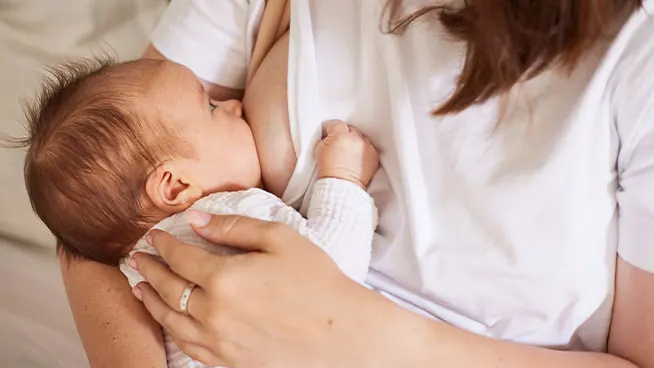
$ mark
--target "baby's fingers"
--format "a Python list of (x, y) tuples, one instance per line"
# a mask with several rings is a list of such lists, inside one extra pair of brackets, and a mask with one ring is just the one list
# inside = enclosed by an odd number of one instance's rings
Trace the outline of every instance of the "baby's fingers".
[(361, 132), (361, 131), (357, 129), (357, 128), (353, 126), (349, 126), (349, 131), (355, 133), (360, 137), (365, 139), (365, 137)]
[(340, 120), (332, 120), (328, 122), (327, 121), (325, 130), (326, 132), (326, 136), (328, 137), (341, 134), (345, 134), (349, 132), (350, 128), (347, 123), (344, 122)]

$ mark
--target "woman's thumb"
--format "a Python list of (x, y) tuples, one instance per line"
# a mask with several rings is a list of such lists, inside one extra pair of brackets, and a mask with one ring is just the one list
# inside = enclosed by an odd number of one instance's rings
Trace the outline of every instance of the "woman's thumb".
[(247, 251), (271, 251), (274, 245), (276, 240), (280, 234), (276, 234), (277, 228), (274, 223), (236, 215), (213, 215), (195, 210), (191, 210), (186, 213), (186, 218), (196, 233), (204, 239), (214, 244), (226, 246)]

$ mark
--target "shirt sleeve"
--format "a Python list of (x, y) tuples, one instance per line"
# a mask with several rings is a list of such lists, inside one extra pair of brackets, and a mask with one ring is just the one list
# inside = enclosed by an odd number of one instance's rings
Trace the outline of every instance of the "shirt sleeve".
[(172, 0), (151, 37), (152, 45), (168, 59), (188, 67), (201, 79), (222, 86), (241, 89), (244, 87), (249, 57), (251, 33), (254, 28), (248, 25), (252, 18), (250, 2), (246, 0)]
[(651, 35), (654, 30), (654, 22), (648, 21), (636, 35), (627, 49), (617, 70), (616, 78), (617, 82), (613, 99), (616, 125), (620, 144), (617, 165), (619, 188), (616, 196), (619, 214), (618, 223), (618, 253), (624, 260), (641, 269), (654, 273), (654, 39)]

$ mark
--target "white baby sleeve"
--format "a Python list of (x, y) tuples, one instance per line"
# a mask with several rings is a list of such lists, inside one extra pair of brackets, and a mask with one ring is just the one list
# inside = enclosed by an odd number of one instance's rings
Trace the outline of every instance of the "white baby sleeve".
[(285, 206), (284, 211), (277, 211), (273, 220), (290, 225), (325, 251), (346, 275), (358, 282), (363, 283), (367, 274), (370, 261), (372, 240), (377, 224), (377, 210), (373, 200), (368, 193), (357, 185), (344, 180), (327, 178), (317, 181), (313, 188), (306, 220), (290, 206)]

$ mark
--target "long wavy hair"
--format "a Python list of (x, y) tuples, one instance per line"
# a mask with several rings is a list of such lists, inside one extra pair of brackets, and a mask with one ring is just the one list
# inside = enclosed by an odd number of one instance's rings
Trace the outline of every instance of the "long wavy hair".
[(572, 71), (585, 52), (589, 50), (597, 39), (611, 32), (622, 19), (642, 6), (642, 0), (465, 0), (460, 8), (444, 4), (442, 0), (405, 15), (403, 0), (388, 0), (382, 24), (387, 33), (401, 34), (415, 21), (427, 15), (435, 15), (449, 33), (467, 45), (464, 65), (458, 78), (455, 90), (448, 100), (435, 110), (433, 114), (442, 115), (459, 112), (470, 106), (509, 91), (516, 83), (533, 77), (552, 65), (558, 65)]

